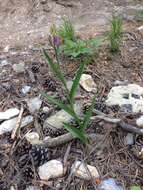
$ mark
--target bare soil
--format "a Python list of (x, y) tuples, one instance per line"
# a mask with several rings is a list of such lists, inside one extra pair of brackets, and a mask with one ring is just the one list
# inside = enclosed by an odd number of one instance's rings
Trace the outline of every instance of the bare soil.
[[(20, 107), (22, 103), (24, 106), (24, 116), (29, 113), (25, 100), (25, 98), (37, 96), (40, 91), (46, 91), (58, 96), (59, 98), (63, 98), (63, 93), (61, 85), (51, 73), (43, 57), (40, 49), (41, 45), (48, 48), (47, 41), (49, 30), (51, 23), (55, 23), (60, 24), (62, 16), (67, 15), (73, 20), (77, 30), (77, 34), (84, 38), (89, 38), (97, 35), (101, 35), (108, 29), (108, 20), (112, 13), (113, 7), (117, 6), (125, 9), (129, 6), (135, 6), (138, 4), (142, 5), (142, 1), (131, 1), (85, 0), (78, 1), (76, 0), (69, 1), (59, 0), (34, 0), (36, 1), (28, 0), (23, 1), (17, 0), (0, 0), (0, 41), (1, 47), (0, 56), (0, 60), (7, 60), (9, 64), (0, 68), (0, 112), (12, 107)], [(18, 160), (24, 158), (17, 151), (25, 150), (27, 146), (31, 150), (30, 144), (18, 138), (12, 141), (9, 134), (0, 137), (0, 190), (9, 190), (11, 185), (15, 185), (18, 190), (24, 190), (30, 184), (41, 186), (42, 190), (55, 189), (60, 189), (73, 190), (82, 189), (89, 190), (96, 189), (101, 180), (110, 177), (116, 178), (127, 190), (129, 190), (131, 185), (140, 185), (143, 189), (143, 159), (139, 157), (139, 152), (143, 146), (143, 139), (141, 135), (134, 135), (135, 139), (135, 143), (131, 146), (125, 145), (124, 140), (127, 132), (115, 127), (111, 124), (96, 119), (92, 122), (88, 132), (93, 132), (104, 136), (101, 142), (95, 141), (90, 150), (85, 148), (77, 139), (70, 143), (50, 149), (51, 155), (51, 159), (57, 158), (63, 161), (66, 155), (68, 170), (65, 176), (61, 178), (47, 182), (40, 181), (38, 176), (34, 172), (34, 177), (29, 176), (23, 180), (23, 170), (25, 166), (20, 166)], [(119, 116), (130, 123), (134, 123), (134, 116), (126, 116), (121, 114), (114, 108), (108, 110), (104, 104), (106, 98), (109, 91), (114, 84), (116, 80), (127, 81), (130, 83), (136, 83), (142, 86), (143, 80), (143, 33), (137, 31), (137, 27), (143, 24), (132, 20), (125, 19), (124, 26), (123, 42), (121, 46), (121, 52), (115, 55), (110, 54), (108, 44), (103, 44), (99, 49), (97, 55), (88, 66), (86, 73), (91, 74), (97, 85), (98, 92), (96, 108), (104, 112), (114, 116)], [(76, 159), (85, 160), (89, 164), (96, 166), (101, 175), (101, 179), (87, 181), (71, 176), (69, 168)], [(73, 78), (80, 63), (76, 60), (65, 59), (61, 66), (68, 80)], [(25, 72), (18, 74), (13, 71), (12, 65), (23, 61), (25, 64)], [(43, 115), (42, 107), (34, 117), (34, 119), (39, 121), (42, 127), (43, 121), (49, 116)], [(26, 85), (32, 86), (32, 90), (24, 98), (21, 92), (22, 87)], [(82, 89), (81, 90), (85, 104), (90, 102), (92, 94), (87, 93)], [(21, 132), (21, 137), (29, 130), (35, 130), (34, 124)], [(48, 106), (52, 109), (52, 113), (56, 112), (55, 108), (44, 101), (41, 107)], [(10, 48), (6, 53), (4, 49), (8, 44)], [(70, 150), (69, 154), (65, 155), (68, 148)], [(17, 148), (13, 149), (18, 142)], [(37, 165), (34, 169), (37, 170)]]

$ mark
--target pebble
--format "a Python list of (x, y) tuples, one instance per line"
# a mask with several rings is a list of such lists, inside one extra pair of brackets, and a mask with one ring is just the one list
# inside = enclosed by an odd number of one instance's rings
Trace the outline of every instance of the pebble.
[(114, 83), (115, 86), (127, 85), (128, 84), (128, 80), (122, 81), (120, 80), (116, 80)]
[(125, 138), (124, 143), (125, 141), (125, 145), (133, 145), (134, 143), (134, 135), (132, 133), (128, 133)]
[(36, 186), (29, 186), (25, 189), (28, 190), (41, 190), (41, 188)]
[(137, 30), (143, 32), (143, 25), (139, 27), (138, 26)]
[(41, 101), (40, 97), (33, 97), (35, 98), (28, 99), (26, 100), (28, 108), (31, 114), (32, 112), (32, 114), (39, 110), (42, 104), (42, 99)]
[(117, 184), (115, 179), (114, 178), (111, 178), (103, 180), (99, 186), (98, 187), (99, 190), (125, 190), (122, 186)]
[(24, 86), (21, 90), (22, 94), (25, 95), (30, 92), (31, 88), (31, 86)]
[(0, 60), (0, 66), (2, 67), (10, 64), (7, 60)]
[[(15, 127), (16, 126), (18, 117), (14, 117), (16, 118), (13, 118), (9, 120), (4, 121), (0, 126), (0, 135), (1, 135), (7, 132), (11, 132)], [(22, 119), (21, 126), (19, 127), (24, 127), (33, 122), (33, 118), (30, 114), (29, 116), (27, 116)]]
[(50, 109), (50, 108), (45, 106), (45, 107), (42, 108), (42, 111), (45, 113), (49, 113)]
[(14, 71), (19, 74), (19, 73), (23, 73), (25, 70), (25, 63), (23, 62), (18, 63), (20, 64), (15, 64), (12, 66)]
[[(58, 111), (56, 114), (55, 114), (47, 118), (44, 123), (43, 128), (47, 128), (53, 126), (55, 126), (53, 127), (59, 129), (63, 127), (63, 123), (70, 123), (73, 119), (73, 117), (63, 110)], [(75, 104), (75, 112), (79, 115), (80, 115), (82, 110), (81, 106), (82, 108), (81, 104), (77, 104), (79, 103)]]
[(9, 109), (4, 112), (0, 112), (0, 121), (5, 120), (7, 120), (18, 115), (19, 114), (19, 110), (16, 108), (11, 108)]
[[(76, 161), (73, 165), (71, 169), (75, 176), (86, 180), (90, 180), (92, 178), (90, 177), (95, 178), (99, 178), (99, 174), (96, 168), (96, 167), (90, 165), (86, 165), (86, 167), (84, 163), (80, 161)], [(90, 174), (88, 172), (89, 170)], [(88, 167), (88, 171), (87, 169)]]
[(39, 167), (38, 172), (40, 179), (43, 180), (56, 179), (54, 178), (62, 177), (64, 174), (64, 168), (62, 162), (57, 160), (51, 160), (41, 166)]
[(8, 44), (3, 50), (3, 52), (8, 53), (9, 52), (10, 46)]
[(27, 140), (28, 141), (32, 144), (39, 144), (39, 140), (40, 138), (38, 133), (36, 132), (28, 132), (25, 136), (25, 137)]
[(136, 121), (136, 125), (139, 127), (143, 128), (143, 116), (140, 116)]
[(80, 80), (80, 82), (79, 82), (82, 87), (88, 92), (92, 92), (92, 91), (96, 92), (97, 90), (96, 85), (91, 75), (86, 74), (82, 74)]

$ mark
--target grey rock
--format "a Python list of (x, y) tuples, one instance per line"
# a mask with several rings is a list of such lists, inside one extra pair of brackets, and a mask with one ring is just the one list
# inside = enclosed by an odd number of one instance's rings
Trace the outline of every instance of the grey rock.
[(128, 133), (124, 140), (126, 146), (127, 145), (133, 145), (134, 143), (134, 135), (132, 133)]
[[(0, 126), (0, 135), (6, 133), (7, 132), (11, 132), (14, 128), (16, 126), (18, 117), (14, 117), (16, 118), (13, 118), (9, 120), (3, 122)], [(19, 127), (24, 127), (33, 122), (33, 118), (30, 114), (29, 116), (27, 116), (22, 119), (21, 126)]]
[(10, 63), (6, 60), (0, 60), (0, 67), (7, 66), (5, 65), (10, 65)]
[(30, 113), (34, 113), (39, 110), (42, 104), (42, 100), (38, 97), (33, 97), (35, 98), (28, 99), (26, 100), (28, 108), (30, 112)]
[[(46, 119), (43, 126), (45, 128), (51, 128), (53, 126), (55, 128), (59, 129), (63, 127), (63, 123), (69, 123), (73, 121), (73, 117), (63, 110), (61, 110), (59, 111), (55, 114)], [(82, 104), (78, 103), (76, 104), (75, 105), (75, 112), (79, 115), (81, 115), (81, 105)]]
[(19, 73), (23, 73), (25, 70), (25, 63), (23, 62), (18, 63), (20, 64), (15, 64), (12, 66), (14, 71), (19, 74)]
[(125, 190), (122, 186), (117, 184), (115, 179), (111, 178), (105, 180), (103, 180), (99, 186), (98, 189), (101, 190)]
[(24, 86), (21, 90), (22, 94), (25, 95), (30, 92), (31, 88), (31, 86)]
[(39, 187), (35, 186), (29, 186), (25, 189), (28, 190), (43, 190)]

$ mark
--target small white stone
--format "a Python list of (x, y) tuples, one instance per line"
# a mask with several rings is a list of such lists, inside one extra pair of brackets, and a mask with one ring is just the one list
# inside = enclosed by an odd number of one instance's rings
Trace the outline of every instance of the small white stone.
[(31, 86), (24, 86), (21, 90), (22, 94), (25, 95), (29, 92), (30, 92), (31, 88)]
[(57, 160), (51, 160), (41, 166), (39, 167), (38, 172), (39, 175), (41, 180), (46, 180), (53, 179), (58, 177), (62, 177), (64, 173), (64, 168), (62, 162), (61, 162)]
[[(11, 132), (14, 128), (16, 126), (18, 117), (14, 117), (16, 118), (13, 118), (9, 120), (3, 122), (0, 126), (0, 135), (6, 133), (7, 132)], [(19, 127), (24, 127), (33, 122), (33, 117), (29, 115), (30, 116), (27, 116), (22, 119), (21, 126)]]
[(121, 185), (117, 184), (115, 179), (111, 178), (103, 180), (99, 186), (98, 187), (99, 190), (125, 190)]
[(50, 108), (45, 106), (45, 108), (44, 106), (42, 110), (44, 111), (42, 112), (48, 113), (50, 110)]
[(12, 186), (11, 185), (10, 190), (17, 190)]
[(80, 79), (80, 84), (87, 92), (96, 91), (96, 85), (92, 77), (91, 76), (91, 75), (86, 74), (82, 74), (81, 78)]
[(139, 27), (136, 29), (139, 31), (143, 31), (143, 25)]
[[(80, 161), (76, 161), (73, 165), (72, 167), (72, 171), (74, 174), (76, 176), (80, 178), (87, 179), (85, 180), (89, 180), (92, 178), (90, 177), (95, 178), (99, 178), (99, 174), (96, 168), (96, 167), (89, 165), (84, 166), (86, 165)], [(89, 170), (90, 174), (88, 172)]]
[(13, 66), (13, 70), (17, 73), (23, 73), (25, 70), (25, 64), (26, 63), (22, 62), (18, 64), (14, 64)]
[(133, 145), (134, 143), (134, 135), (132, 133), (128, 133), (125, 138), (125, 144), (128, 145)]
[(42, 104), (42, 100), (38, 97), (33, 97), (35, 98), (27, 99), (26, 101), (30, 112), (33, 113), (39, 110)]
[(141, 116), (136, 120), (136, 124), (137, 126), (142, 128), (143, 126), (143, 116)]
[(0, 112), (0, 121), (5, 120), (7, 120), (18, 115), (19, 114), (19, 110), (16, 108), (11, 108), (9, 109), (4, 112)]
[(36, 144), (39, 143), (39, 138), (40, 140), (39, 134), (35, 132), (28, 132), (25, 136), (25, 137), (27, 140), (28, 141), (32, 144)]
[(10, 46), (8, 45), (4, 48), (3, 52), (8, 53), (8, 52), (10, 48)]
[(28, 190), (41, 190), (41, 188), (36, 186), (29, 186), (25, 189)]
[(0, 61), (0, 67), (2, 67), (10, 64), (7, 60), (4, 60)]

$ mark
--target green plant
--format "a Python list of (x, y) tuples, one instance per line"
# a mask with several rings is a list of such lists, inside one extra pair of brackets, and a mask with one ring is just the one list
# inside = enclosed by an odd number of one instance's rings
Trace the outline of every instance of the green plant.
[(57, 30), (57, 34), (64, 40), (69, 40), (74, 41), (75, 39), (75, 31), (74, 27), (72, 23), (69, 19), (64, 18), (63, 21), (63, 22), (59, 28)]
[(141, 190), (140, 186), (132, 186), (130, 190)]
[(91, 56), (95, 53), (95, 49), (102, 41), (103, 40), (99, 38), (95, 38), (95, 39), (85, 41), (83, 40), (72, 41), (70, 40), (65, 40), (65, 42), (60, 48), (60, 52), (64, 53), (63, 54), (72, 58), (78, 58), (82, 56)]
[(65, 130), (66, 128), (74, 137), (79, 138), (82, 142), (86, 143), (90, 142), (88, 141), (88, 137), (85, 131), (89, 124), (91, 115), (92, 115), (92, 111), (94, 107), (95, 101), (95, 96), (93, 99), (90, 107), (86, 113), (85, 114), (83, 118), (82, 118), (76, 113), (74, 108), (75, 104), (75, 98), (77, 90), (81, 76), (84, 71), (84, 70), (86, 63), (87, 62), (83, 62), (80, 66), (75, 77), (71, 90), (68, 90), (66, 80), (62, 72), (58, 63), (58, 60), (55, 64), (49, 55), (44, 49), (43, 52), (47, 62), (49, 65), (53, 73), (57, 76), (58, 80), (62, 83), (64, 88), (68, 104), (66, 104), (60, 100), (58, 100), (55, 98), (44, 93), (41, 94), (51, 103), (56, 105), (60, 108), (62, 109), (73, 117), (77, 123), (79, 127), (80, 128), (77, 128), (67, 123), (64, 123)]
[(110, 44), (110, 48), (111, 52), (115, 53), (119, 51), (120, 45), (122, 38), (122, 18), (118, 16), (113, 15), (112, 20), (110, 22), (111, 26), (110, 24), (110, 30), (108, 34), (108, 36)]

